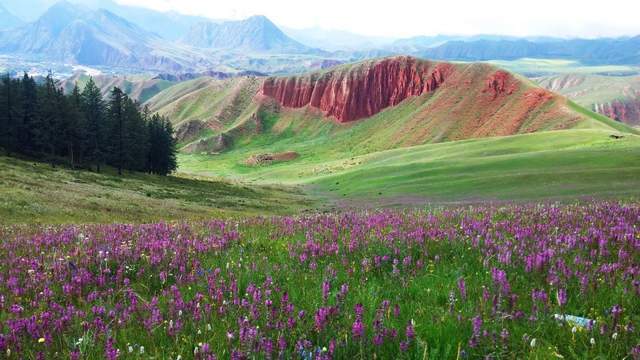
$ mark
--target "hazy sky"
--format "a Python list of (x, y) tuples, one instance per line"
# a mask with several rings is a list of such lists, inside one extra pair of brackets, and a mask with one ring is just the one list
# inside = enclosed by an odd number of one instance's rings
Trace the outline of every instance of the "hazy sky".
[(266, 15), (279, 25), (297, 28), (320, 26), (324, 28), (345, 30), (368, 35), (399, 37), (418, 35), (453, 34), (481, 34), (577, 36), (586, 37), (629, 35), (640, 35), (640, 0), (530, 0), (526, 1), (516, 0), (384, 0), (357, 1), (349, 0), (200, 0), (116, 0), (121, 3), (148, 7), (161, 10), (175, 10), (182, 13), (203, 15), (215, 18), (238, 19), (257, 14)]

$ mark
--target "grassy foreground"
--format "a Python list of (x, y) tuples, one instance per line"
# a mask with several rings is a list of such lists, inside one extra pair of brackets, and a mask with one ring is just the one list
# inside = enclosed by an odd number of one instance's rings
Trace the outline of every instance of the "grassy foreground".
[(156, 176), (144, 174), (126, 174), (121, 178), (108, 168), (103, 174), (59, 168), (52, 169), (49, 165), (0, 156), (0, 224), (21, 223), (41, 223), (148, 222), (164, 220), (204, 219), (217, 216), (248, 215), (263, 213), (281, 214), (294, 212), (311, 205), (308, 199), (293, 187), (284, 188), (268, 186), (251, 186), (220, 180)]
[(540, 205), (464, 208), (450, 210), (354, 213), (300, 217), (251, 218), (240, 221), (212, 220), (200, 223), (42, 227), (11, 227), (0, 230), (0, 273), (5, 281), (0, 282), (0, 353), (4, 358), (139, 359), (237, 359), (282, 358), (293, 359), (368, 358), (455, 359), (478, 358), (538, 359), (637, 359), (640, 355), (637, 327), (640, 320), (639, 230), (640, 208), (636, 205), (598, 202), (579, 205), (561, 206)]

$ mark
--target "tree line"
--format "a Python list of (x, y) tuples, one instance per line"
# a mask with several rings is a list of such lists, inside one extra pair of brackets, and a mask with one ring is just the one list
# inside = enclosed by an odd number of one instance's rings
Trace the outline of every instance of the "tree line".
[(131, 99), (119, 87), (114, 87), (105, 99), (91, 77), (82, 92), (77, 85), (67, 96), (50, 73), (40, 84), (34, 78), (25, 73), (22, 78), (3, 77), (0, 83), (0, 146), (9, 155), (18, 154), (54, 164), (64, 162), (73, 167), (90, 168), (100, 172), (104, 164), (117, 168), (119, 174), (126, 170), (168, 175), (176, 169), (176, 146), (173, 127), (167, 118), (150, 112), (148, 108)]

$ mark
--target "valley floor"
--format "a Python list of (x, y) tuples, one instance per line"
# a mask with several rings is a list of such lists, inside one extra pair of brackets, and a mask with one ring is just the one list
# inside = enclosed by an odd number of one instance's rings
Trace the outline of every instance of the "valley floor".
[[(180, 172), (208, 176), (215, 175), (248, 181), (257, 184), (301, 185), (310, 193), (340, 207), (385, 206), (398, 205), (423, 206), (428, 204), (465, 203), (493, 201), (570, 200), (582, 198), (634, 198), (640, 195), (640, 135), (624, 134), (622, 138), (612, 138), (619, 133), (609, 129), (577, 129), (425, 145), (363, 154), (343, 152), (334, 154), (329, 147), (314, 140), (296, 143), (279, 142), (274, 145), (242, 147), (220, 155), (180, 155)], [(255, 166), (245, 164), (245, 160), (254, 154), (278, 152), (283, 150), (296, 151), (300, 156), (291, 161)]]

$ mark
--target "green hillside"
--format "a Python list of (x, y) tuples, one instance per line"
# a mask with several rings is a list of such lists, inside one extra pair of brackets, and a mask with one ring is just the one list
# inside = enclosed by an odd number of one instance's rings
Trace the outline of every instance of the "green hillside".
[[(97, 75), (92, 77), (103, 95), (107, 96), (114, 87), (118, 87), (126, 93), (131, 98), (141, 103), (145, 102), (160, 92), (174, 85), (171, 81), (150, 78), (150, 76), (144, 75), (115, 76), (109, 75)], [(70, 93), (76, 84), (77, 84), (81, 91), (89, 80), (90, 76), (84, 73), (79, 72), (61, 82), (60, 86), (62, 86), (66, 93)]]
[(637, 99), (640, 95), (640, 76), (610, 76), (579, 74), (562, 75), (542, 77), (535, 79), (536, 83), (543, 87), (567, 96), (583, 106), (590, 108), (595, 104), (601, 104), (610, 102), (616, 100)]
[(523, 58), (516, 60), (499, 60), (487, 61), (490, 63), (510, 71), (532, 77), (548, 76), (560, 74), (589, 74), (612, 75), (614, 76), (640, 74), (640, 67), (631, 65), (585, 65), (575, 60), (551, 59), (529, 58)]
[(291, 187), (253, 186), (221, 180), (180, 177), (164, 177), (142, 174), (128, 174), (121, 178), (108, 169), (105, 174), (51, 167), (49, 165), (0, 156), (0, 223), (71, 223), (104, 222), (147, 222), (165, 220), (205, 219), (214, 217), (271, 213), (290, 213), (312, 205), (297, 189)]
[(280, 143), (252, 150), (265, 153), (287, 149), (300, 151), (300, 157), (295, 160), (267, 166), (252, 167), (243, 163), (244, 156), (251, 152), (246, 149), (234, 151), (215, 157), (203, 155), (181, 155), (179, 159), (181, 172), (248, 179), (260, 183), (305, 184), (314, 192), (334, 199), (349, 198), (373, 200), (379, 202), (410, 200), (445, 202), (485, 200), (556, 199), (585, 196), (619, 196), (640, 195), (640, 136), (628, 134), (621, 139), (614, 139), (609, 136), (619, 132), (608, 130), (566, 130), (513, 136), (424, 145), (365, 154), (345, 153), (340, 157), (324, 148), (286, 146)]
[(158, 112), (169, 117), (177, 126), (189, 120), (200, 120), (204, 122), (209, 122), (212, 127), (221, 129), (235, 120), (247, 108), (251, 106), (252, 99), (257, 90), (260, 80), (255, 78), (243, 77), (220, 80), (208, 77), (203, 77), (187, 81), (172, 86), (150, 98), (146, 103), (153, 112)]

